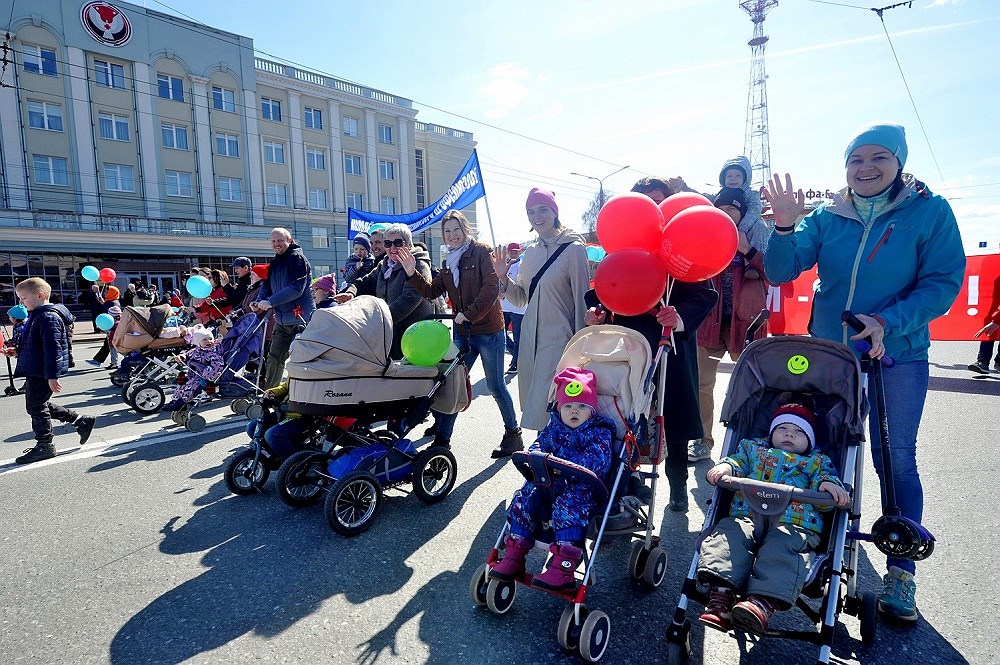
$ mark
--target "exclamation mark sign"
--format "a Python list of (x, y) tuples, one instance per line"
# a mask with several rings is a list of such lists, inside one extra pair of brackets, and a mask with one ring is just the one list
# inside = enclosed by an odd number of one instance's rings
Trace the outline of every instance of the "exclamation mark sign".
[(968, 282), (968, 305), (967, 314), (970, 316), (975, 316), (978, 314), (979, 292), (979, 275), (970, 275)]

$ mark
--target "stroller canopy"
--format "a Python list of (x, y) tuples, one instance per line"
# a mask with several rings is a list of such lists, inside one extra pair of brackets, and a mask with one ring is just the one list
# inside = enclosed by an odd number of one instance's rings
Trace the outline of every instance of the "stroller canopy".
[(127, 326), (130, 320), (135, 322), (140, 328), (153, 337), (157, 337), (160, 333), (166, 321), (172, 314), (172, 307), (168, 304), (151, 307), (140, 307), (126, 306), (122, 314), (121, 325)]
[[(598, 403), (601, 414), (617, 423), (619, 437), (625, 433), (615, 405), (615, 400), (623, 414), (633, 422), (648, 411), (652, 394), (652, 386), (643, 386), (646, 373), (652, 361), (652, 355), (648, 343), (642, 334), (634, 330), (614, 325), (588, 326), (577, 332), (567, 344), (557, 366), (557, 372), (567, 367), (578, 367), (592, 371), (596, 377), (599, 398)], [(551, 384), (549, 392), (549, 403), (556, 401), (555, 384)]]
[(868, 409), (861, 369), (853, 350), (841, 343), (811, 337), (781, 336), (758, 340), (746, 348), (740, 356), (731, 376), (728, 392), (722, 407), (721, 418), (723, 422), (742, 421), (749, 425), (756, 421), (769, 420), (771, 414), (755, 414), (756, 406), (764, 392), (818, 393), (838, 397), (841, 405), (827, 417), (837, 421), (845, 433), (864, 439), (864, 419)]
[(292, 342), (287, 367), (289, 378), (304, 379), (382, 376), (390, 362), (389, 354), (392, 341), (392, 319), (387, 304), (380, 298), (365, 295), (356, 297), (344, 304), (329, 308), (315, 310), (305, 330)]

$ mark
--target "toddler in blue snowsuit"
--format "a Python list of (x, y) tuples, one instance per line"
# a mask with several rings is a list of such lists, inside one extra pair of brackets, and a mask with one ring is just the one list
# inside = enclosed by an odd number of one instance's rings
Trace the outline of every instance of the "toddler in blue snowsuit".
[[(547, 570), (532, 579), (531, 585), (554, 591), (572, 590), (576, 583), (574, 572), (582, 555), (582, 546), (588, 523), (596, 502), (590, 490), (581, 484), (563, 479), (555, 479), (549, 489), (527, 482), (514, 495), (506, 513), (511, 532), (506, 539), (504, 558), (492, 565), (490, 576), (507, 580), (524, 576), (525, 557), (533, 545), (534, 535), (543, 522), (551, 520), (556, 539), (549, 549), (552, 554)], [(615, 427), (611, 421), (597, 413), (597, 388), (594, 373), (578, 368), (566, 368), (555, 376), (558, 412), (549, 414), (551, 419), (528, 450), (545, 452), (587, 468), (603, 480), (610, 466), (611, 450)]]

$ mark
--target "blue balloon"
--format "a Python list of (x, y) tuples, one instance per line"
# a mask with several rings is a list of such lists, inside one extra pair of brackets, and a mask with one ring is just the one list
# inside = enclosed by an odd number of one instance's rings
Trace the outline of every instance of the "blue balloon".
[(208, 279), (200, 275), (196, 275), (189, 278), (185, 284), (187, 292), (194, 298), (206, 298), (212, 293), (212, 284)]
[(95, 320), (96, 326), (101, 330), (107, 332), (116, 324), (114, 319), (109, 313), (100, 313)]
[(84, 279), (88, 281), (95, 282), (99, 280), (100, 276), (100, 271), (96, 267), (89, 265), (82, 267), (81, 274)]
[(601, 261), (606, 255), (606, 251), (602, 247), (598, 246), (587, 246), (586, 250), (587, 256), (589, 261), (597, 262)]

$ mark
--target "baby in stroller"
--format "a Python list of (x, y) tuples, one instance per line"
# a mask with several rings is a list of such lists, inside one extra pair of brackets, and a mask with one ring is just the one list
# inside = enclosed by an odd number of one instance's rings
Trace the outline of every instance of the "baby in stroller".
[[(574, 573), (582, 556), (582, 546), (596, 501), (589, 489), (575, 482), (559, 478), (548, 489), (527, 481), (514, 495), (507, 512), (510, 534), (506, 537), (504, 557), (491, 565), (490, 577), (509, 581), (524, 575), (525, 557), (534, 544), (534, 535), (544, 521), (551, 520), (556, 540), (548, 547), (552, 555), (546, 570), (532, 579), (531, 585), (547, 590), (560, 592), (575, 589), (576, 581)], [(555, 376), (558, 413), (550, 413), (550, 420), (529, 450), (549, 453), (588, 469), (602, 479), (610, 468), (615, 428), (613, 422), (597, 413), (598, 396), (595, 376), (591, 371), (568, 366)]]
[[(794, 605), (807, 578), (806, 554), (818, 547), (824, 519), (819, 511), (832, 509), (793, 501), (762, 535), (751, 514), (751, 507), (742, 495), (733, 499), (728, 518), (722, 518), (702, 543), (697, 579), (711, 588), (708, 602), (699, 620), (706, 625), (727, 632), (734, 623), (757, 633), (766, 633), (771, 615)], [(777, 408), (771, 423), (769, 438), (742, 439), (735, 453), (725, 458), (707, 472), (707, 479), (713, 486), (726, 476), (748, 478), (829, 493), (840, 508), (849, 505), (850, 499), (829, 457), (816, 450), (815, 415), (802, 404), (788, 403)], [(736, 594), (748, 593), (745, 600), (735, 604)]]
[(162, 407), (163, 411), (169, 412), (178, 411), (197, 396), (208, 384), (217, 380), (221, 375), (225, 367), (225, 361), (221, 351), (216, 344), (214, 334), (207, 328), (196, 326), (188, 330), (189, 336), (194, 347), (180, 355), (189, 372), (186, 381), (176, 387), (171, 397), (171, 401)]

